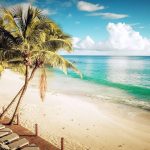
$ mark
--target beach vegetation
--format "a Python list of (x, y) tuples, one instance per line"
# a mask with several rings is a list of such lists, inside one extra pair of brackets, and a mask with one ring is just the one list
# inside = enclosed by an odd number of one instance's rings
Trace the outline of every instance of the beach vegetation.
[(45, 92), (47, 88), (46, 83), (46, 67), (48, 66), (52, 68), (58, 68), (62, 70), (66, 75), (69, 68), (71, 69), (81, 76), (82, 76), (80, 72), (71, 62), (67, 60), (62, 56), (61, 57), (58, 53), (59, 50), (64, 50), (68, 52), (72, 52), (72, 41), (70, 36), (62, 31), (62, 29), (53, 21), (46, 16), (44, 16), (41, 10), (30, 5), (25, 8), (22, 6), (16, 6), (13, 8), (1, 8), (0, 11), (0, 73), (6, 69), (10, 69), (17, 72), (21, 73), (25, 75), (24, 84), (17, 94), (11, 102), (0, 116), (1, 120), (15, 101), (17, 101), (16, 109), (15, 107), (12, 117), (8, 123), (8, 124), (12, 124), (16, 115), (17, 115), (21, 102), (31, 80), (34, 76), (38, 68), (41, 72), (40, 83), (40, 94), (42, 101), (45, 96)]

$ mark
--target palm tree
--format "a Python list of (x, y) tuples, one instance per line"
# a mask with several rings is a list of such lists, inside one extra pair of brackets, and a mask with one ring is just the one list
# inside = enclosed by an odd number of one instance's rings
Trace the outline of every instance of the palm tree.
[(7, 68), (11, 69), (18, 72), (23, 73), (25, 76), (24, 84), (17, 94), (11, 102), (0, 116), (0, 120), (2, 118), (16, 100), (18, 98), (17, 104), (11, 119), (7, 124), (12, 124), (15, 117), (18, 112), (19, 107), (23, 97), (31, 80), (34, 76), (36, 70), (40, 68), (41, 72), (40, 87), (40, 95), (42, 99), (44, 99), (46, 88), (46, 73), (45, 69), (47, 66), (52, 67), (56, 67), (62, 70), (66, 75), (68, 68), (70, 68), (81, 76), (81, 74), (77, 68), (70, 62), (65, 59), (61, 56), (57, 54), (58, 50), (64, 49), (71, 53), (72, 49), (72, 45), (70, 36), (64, 33), (57, 24), (52, 21), (42, 14), (41, 10), (38, 9), (29, 5), (25, 11), (22, 6), (18, 6), (12, 9), (1, 8), (0, 11), (1, 16), (0, 17), (0, 72)]

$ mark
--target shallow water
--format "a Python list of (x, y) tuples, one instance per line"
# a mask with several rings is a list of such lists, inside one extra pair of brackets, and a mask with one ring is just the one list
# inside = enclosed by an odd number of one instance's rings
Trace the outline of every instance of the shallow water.
[(94, 56), (64, 56), (72, 62), (79, 68), (83, 75), (83, 79), (80, 79), (80, 77), (71, 71), (69, 71), (69, 78), (65, 77), (65, 76), (61, 71), (48, 69), (48, 80), (49, 90), (61, 91), (66, 92), (72, 94), (84, 94), (103, 98), (109, 100), (108, 99), (123, 103), (129, 104), (135, 106), (137, 106), (149, 110), (150, 108), (150, 57), (126, 57)]

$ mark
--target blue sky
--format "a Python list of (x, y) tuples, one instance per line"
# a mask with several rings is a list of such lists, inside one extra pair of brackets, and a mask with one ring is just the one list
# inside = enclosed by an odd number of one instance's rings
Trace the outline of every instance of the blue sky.
[[(22, 0), (22, 3), (29, 3), (42, 9), (44, 13), (55, 21), (62, 27), (64, 31), (72, 36), (74, 40), (74, 49), (84, 54), (88, 54), (92, 53), (99, 54), (110, 54), (131, 55), (150, 55), (150, 21), (149, 17), (150, 11), (150, 0), (82, 0), (84, 1), (78, 0)], [(11, 6), (20, 3), (20, 0), (0, 0), (0, 5)]]

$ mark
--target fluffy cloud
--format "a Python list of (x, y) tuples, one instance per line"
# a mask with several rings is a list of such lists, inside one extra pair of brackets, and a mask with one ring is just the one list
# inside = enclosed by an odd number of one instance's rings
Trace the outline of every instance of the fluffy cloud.
[(51, 9), (43, 9), (42, 11), (43, 15), (55, 15), (56, 13), (56, 11)]
[(41, 12), (45, 15), (48, 15), (49, 14), (49, 10), (47, 9), (45, 9)]
[(90, 13), (92, 14), (88, 14), (88, 16), (102, 16), (103, 18), (110, 19), (120, 19), (128, 17), (128, 15), (124, 14), (110, 13)]
[(82, 11), (86, 11), (91, 12), (104, 9), (104, 6), (98, 5), (100, 4), (95, 4), (83, 1), (79, 1), (77, 4), (78, 9)]
[(109, 34), (109, 40), (105, 42), (107, 43), (105, 44), (109, 44), (113, 49), (124, 50), (146, 50), (150, 49), (150, 39), (145, 38), (140, 35), (140, 33), (135, 31), (131, 26), (124, 23), (120, 23), (116, 24), (112, 23), (109, 23), (107, 26), (107, 30)]
[(74, 48), (77, 49), (85, 50), (84, 52), (87, 50), (91, 50), (91, 54), (93, 50), (95, 50), (100, 53), (99, 54), (103, 51), (108, 52), (110, 52), (110, 54), (114, 54), (135, 55), (150, 55), (150, 39), (145, 38), (141, 36), (139, 32), (135, 31), (130, 25), (123, 23), (116, 23), (118, 24), (112, 23), (108, 23), (107, 28), (106, 28), (109, 34), (109, 38), (106, 41), (94, 42), (94, 40), (89, 36), (82, 40), (78, 38), (74, 38)]
[(86, 36), (86, 38), (82, 40), (76, 37), (74, 38), (73, 39), (74, 43), (73, 41), (74, 47), (74, 48), (81, 49), (85, 50), (83, 49), (87, 50), (88, 49), (93, 49), (96, 43), (94, 41), (90, 36)]
[(79, 42), (80, 42), (80, 38), (76, 37), (73, 37), (73, 44), (74, 48), (79, 49), (80, 49)]

